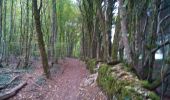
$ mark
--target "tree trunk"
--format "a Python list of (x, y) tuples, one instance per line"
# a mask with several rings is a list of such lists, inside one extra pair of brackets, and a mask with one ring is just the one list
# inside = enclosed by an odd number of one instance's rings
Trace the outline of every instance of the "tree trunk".
[(27, 0), (26, 5), (27, 9), (26, 7), (27, 10), (25, 11), (27, 12), (26, 15), (27, 15), (26, 20), (26, 27), (27, 25), (26, 31), (25, 44), (25, 56), (24, 67), (27, 67), (28, 66), (29, 58), (28, 51), (30, 50), (27, 50), (31, 48), (28, 47), (29, 42), (28, 44), (29, 40), (29, 0)]
[(112, 45), (111, 41), (112, 35), (112, 30), (111, 32), (112, 28), (112, 24), (113, 20), (112, 21), (113, 17), (113, 9), (114, 5), (113, 7), (115, 1), (113, 0), (108, 0), (108, 4), (107, 13), (107, 28), (108, 42), (108, 49), (109, 57), (111, 57), (112, 49)]
[(118, 54), (119, 42), (117, 41), (120, 41), (120, 30), (121, 32), (120, 28), (121, 30), (120, 21), (120, 17), (119, 15), (116, 21), (115, 30), (115, 32), (113, 42), (112, 55), (113, 60), (117, 61), (118, 59)]
[(121, 24), (121, 30), (122, 34), (121, 39), (122, 37), (121, 41), (122, 40), (125, 51), (125, 53), (126, 59), (128, 64), (131, 65), (132, 63), (131, 52), (128, 39), (128, 35), (127, 22), (127, 17), (126, 8), (124, 6), (124, 0), (119, 0), (119, 6), (120, 16), (121, 22), (120, 20)]
[(14, 6), (13, 8), (14, 2), (14, 0), (10, 0), (12, 1), (11, 4), (11, 10), (10, 15), (11, 13), (10, 18), (10, 31), (9, 35), (10, 34), (9, 38), (9, 42), (10, 44), (13, 32), (13, 10)]
[[(2, 12), (2, 6), (3, 0), (0, 0), (0, 46), (1, 44), (2, 32), (2, 15), (3, 17)], [(1, 50), (0, 49), (0, 51), (1, 51)]]
[(3, 55), (4, 53), (4, 58), (7, 63), (7, 38), (6, 40), (7, 36), (6, 33), (7, 35), (6, 26), (6, 22), (7, 8), (7, 0), (4, 0), (4, 22), (3, 26), (5, 27), (3, 27), (4, 33), (4, 43), (3, 41), (4, 48), (3, 53), (4, 51)]
[(39, 10), (37, 4), (37, 0), (32, 0), (34, 12), (34, 17), (36, 29), (38, 41), (39, 48), (42, 61), (43, 69), (44, 69), (44, 73), (45, 73), (47, 78), (50, 78), (50, 72), (48, 62), (47, 56), (45, 48), (45, 46), (43, 38), (43, 34), (41, 29), (40, 16), (40, 12), (42, 5), (42, 0), (41, 0)]
[(51, 42), (51, 55), (54, 60), (54, 58), (56, 53), (55, 52), (55, 45), (56, 47), (55, 43), (56, 45), (57, 33), (57, 15), (56, 4), (56, 0), (52, 0), (52, 22), (51, 20), (52, 24), (52, 29)]

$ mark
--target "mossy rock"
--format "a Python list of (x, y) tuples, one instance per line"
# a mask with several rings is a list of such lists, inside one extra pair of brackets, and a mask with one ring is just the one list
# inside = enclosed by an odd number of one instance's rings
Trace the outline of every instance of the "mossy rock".
[[(155, 83), (154, 84), (150, 84), (148, 81), (144, 80), (142, 82), (141, 80), (141, 85), (145, 88), (149, 89), (153, 87), (154, 87), (155, 84), (159, 84), (157, 82), (159, 81), (155, 81)], [(160, 100), (160, 98), (156, 93), (152, 92), (151, 91), (148, 95), (149, 98), (153, 100)]]
[(121, 80), (115, 79), (117, 78), (112, 75), (112, 71), (110, 66), (105, 64), (102, 64), (99, 69), (98, 74), (97, 82), (101, 89), (105, 92), (108, 97), (109, 100), (112, 100), (114, 96), (119, 100), (142, 100), (142, 97), (133, 91), (131, 90), (129, 90), (124, 87), (132, 85), (129, 82)]

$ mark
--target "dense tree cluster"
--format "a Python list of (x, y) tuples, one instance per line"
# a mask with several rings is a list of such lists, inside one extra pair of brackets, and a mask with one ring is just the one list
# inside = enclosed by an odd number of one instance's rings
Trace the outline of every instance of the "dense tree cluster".
[[(1, 45), (0, 52), (0, 59), (4, 64), (4, 62), (8, 65), (11, 61), (10, 59), (13, 57), (17, 57), (20, 65), (19, 66), (25, 67), (29, 66), (30, 59), (39, 57), (40, 54), (41, 54), (43, 61), (47, 63), (43, 66), (48, 66), (47, 55), (49, 59), (54, 59), (65, 56), (78, 56), (80, 52), (77, 52), (79, 48), (79, 38), (80, 34), (79, 21), (79, 12), (77, 7), (76, 9), (75, 3), (69, 0), (0, 0), (0, 47)], [(40, 53), (39, 52), (38, 45), (40, 49)]]
[[(169, 67), (168, 69), (169, 64), (170, 50), (170, 36), (169, 38), (170, 32), (169, 27), (170, 15), (169, 17), (170, 11), (170, 2), (167, 0), (92, 0), (79, 0), (79, 5), (82, 17), (82, 53), (83, 57), (94, 58), (98, 60), (107, 61), (121, 61), (125, 62), (133, 69), (140, 79), (148, 80), (151, 85), (150, 89), (154, 90), (162, 84), (169, 84), (167, 83), (169, 72)], [(111, 41), (111, 37), (113, 33), (111, 30), (114, 25), (115, 29), (113, 39), (113, 44)], [(163, 55), (162, 59), (156, 59), (157, 52)], [(156, 72), (153, 70), (159, 70), (159, 75), (155, 77), (153, 74)], [(118, 15), (114, 14), (114, 9), (118, 9)], [(118, 8), (116, 7), (118, 4)]]

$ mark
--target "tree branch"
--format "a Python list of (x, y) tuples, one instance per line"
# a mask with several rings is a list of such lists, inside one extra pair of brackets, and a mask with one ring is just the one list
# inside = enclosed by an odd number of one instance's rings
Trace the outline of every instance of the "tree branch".
[(0, 87), (0, 91), (1, 90), (5, 88), (18, 78), (20, 76), (16, 76), (6, 84), (4, 86)]
[(0, 100), (6, 100), (15, 95), (20, 89), (24, 87), (27, 83), (26, 81), (25, 81), (21, 83), (17, 86), (6, 92), (2, 94), (0, 94)]
[(158, 13), (159, 12), (163, 11), (169, 8), (170, 6), (170, 5), (168, 5), (160, 9), (158, 9)]
[(165, 42), (153, 49), (151, 51), (152, 54), (157, 53), (155, 52), (164, 46), (169, 45), (170, 44), (170, 40), (169, 40)]
[(166, 15), (163, 19), (160, 20), (159, 25), (160, 26), (166, 19), (170, 18), (170, 14)]

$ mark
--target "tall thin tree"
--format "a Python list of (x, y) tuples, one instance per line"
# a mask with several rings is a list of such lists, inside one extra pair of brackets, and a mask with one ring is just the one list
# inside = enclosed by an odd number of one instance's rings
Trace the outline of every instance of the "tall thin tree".
[(45, 48), (45, 46), (43, 38), (43, 34), (41, 28), (40, 16), (40, 12), (42, 7), (42, 0), (40, 0), (40, 6), (38, 9), (37, 0), (32, 0), (33, 5), (34, 17), (36, 29), (38, 41), (39, 48), (42, 61), (42, 65), (43, 65), (44, 72), (47, 78), (50, 78), (50, 72), (48, 62), (47, 56)]
[(55, 45), (57, 37), (57, 15), (56, 4), (56, 0), (52, 0), (52, 21), (51, 19), (52, 25), (52, 29), (51, 42), (51, 55), (53, 58), (54, 60), (55, 52)]

